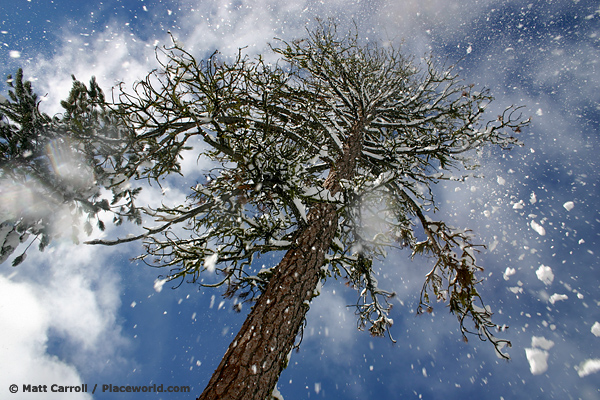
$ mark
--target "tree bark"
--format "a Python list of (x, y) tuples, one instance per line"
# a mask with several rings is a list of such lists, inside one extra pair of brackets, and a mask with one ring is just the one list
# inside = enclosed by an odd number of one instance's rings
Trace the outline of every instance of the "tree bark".
[[(286, 253), (274, 272), (264, 292), (258, 299), (234, 340), (230, 345), (204, 391), (196, 400), (266, 400), (271, 393), (288, 361), (288, 357), (309, 307), (309, 303), (320, 279), (320, 269), (337, 230), (338, 220), (336, 206), (326, 203), (314, 205), (309, 212), (306, 226), (298, 233), (293, 247)], [(340, 180), (349, 178), (353, 176), (362, 145), (364, 122), (360, 119), (352, 128), (340, 155), (325, 182), (324, 187), (334, 194), (341, 190)]]

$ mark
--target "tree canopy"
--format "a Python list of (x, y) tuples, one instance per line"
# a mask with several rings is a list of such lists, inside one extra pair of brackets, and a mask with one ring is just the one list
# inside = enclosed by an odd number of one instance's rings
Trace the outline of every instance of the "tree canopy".
[[(315, 280), (295, 294), (303, 311), (294, 317), (298, 327), (291, 330), (276, 362), (280, 364), (293, 343), (312, 297), (318, 295), (320, 282), (329, 277), (342, 278), (358, 291), (356, 310), (359, 326), (378, 336), (385, 334), (393, 322), (389, 316), (391, 291), (379, 286), (375, 261), (384, 259), (390, 248), (409, 248), (412, 258), (422, 255), (433, 257), (434, 265), (425, 272), (418, 313), (430, 311), (436, 302), (444, 302), (458, 318), (463, 338), (469, 332), (491, 342), (500, 357), (509, 357), (502, 350), (508, 342), (493, 335), (497, 327), (477, 290), (482, 269), (475, 258), (479, 247), (469, 230), (455, 228), (435, 216), (437, 205), (431, 187), (442, 180), (461, 180), (477, 167), (472, 158), (473, 152), (487, 145), (509, 148), (520, 143), (513, 135), (527, 124), (515, 107), (507, 107), (501, 115), (488, 122), (482, 117), (493, 96), (461, 81), (455, 71), (427, 58), (419, 64), (392, 46), (361, 42), (357, 35), (338, 35), (334, 23), (322, 23), (304, 39), (290, 42), (278, 41), (271, 49), (280, 57), (277, 63), (267, 63), (263, 57), (251, 58), (242, 52), (230, 59), (217, 52), (201, 61), (177, 43), (156, 52), (159, 67), (129, 89), (124, 84), (115, 89), (109, 104), (93, 79), (89, 89), (76, 81), (62, 116), (50, 118), (38, 112), (36, 98), (19, 77), (11, 103), (0, 105), (0, 111), (10, 123), (2, 125), (2, 179), (16, 184), (35, 178), (49, 198), (60, 192), (59, 202), (73, 202), (74, 214), (87, 214), (87, 223), (102, 210), (113, 210), (117, 223), (124, 215), (139, 223), (143, 213), (156, 223), (139, 234), (116, 240), (95, 239), (86, 243), (110, 245), (142, 239), (146, 251), (138, 258), (153, 266), (165, 267), (167, 281), (190, 281), (205, 286), (225, 286), (225, 295), (260, 304), (277, 298), (277, 285), (306, 278), (294, 269), (305, 262)], [(202, 176), (194, 176), (185, 203), (153, 209), (133, 203), (137, 191), (128, 184), (137, 178), (155, 182), (181, 172), (182, 153), (196, 137), (205, 143), (196, 156), (210, 159), (214, 167)], [(62, 188), (58, 171), (51, 168), (41, 147), (57, 141), (77, 143), (79, 159), (94, 175), (94, 183), (70, 198), (71, 187)], [(3, 223), (23, 238), (27, 232), (42, 236), (41, 244), (47, 244), (46, 217), (11, 217)], [(279, 265), (259, 270), (255, 259), (264, 253), (285, 254)], [(112, 190), (113, 201), (100, 200), (99, 185)], [(15, 247), (7, 234), (2, 254), (9, 254)], [(236, 338), (225, 357), (235, 357)], [(241, 329), (239, 340), (249, 336)], [(215, 375), (215, 386), (224, 378)], [(279, 365), (275, 383), (284, 365)]]

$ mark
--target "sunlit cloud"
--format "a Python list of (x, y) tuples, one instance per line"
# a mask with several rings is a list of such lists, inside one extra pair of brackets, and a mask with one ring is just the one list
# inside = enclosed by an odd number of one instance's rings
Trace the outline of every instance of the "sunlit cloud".
[[(0, 363), (0, 384), (7, 388), (9, 384), (18, 383), (77, 385), (83, 382), (79, 371), (103, 370), (108, 359), (116, 366), (128, 364), (119, 353), (128, 346), (127, 341), (121, 335), (117, 319), (117, 312), (120, 305), (120, 291), (117, 276), (112, 266), (108, 264), (108, 252), (102, 252), (90, 247), (75, 247), (67, 242), (50, 248), (44, 253), (34, 253), (10, 275), (0, 275), (0, 340), (4, 345), (0, 347), (0, 357), (4, 360), (19, 360), (18, 363)], [(88, 394), (73, 394), (76, 399), (92, 399)], [(64, 343), (58, 349), (50, 344), (58, 338)]]

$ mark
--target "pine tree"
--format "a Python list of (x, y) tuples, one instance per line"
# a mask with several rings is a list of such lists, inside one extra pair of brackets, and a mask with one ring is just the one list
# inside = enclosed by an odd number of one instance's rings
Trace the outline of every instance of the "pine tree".
[[(393, 324), (388, 315), (392, 293), (379, 287), (373, 261), (385, 258), (386, 249), (408, 247), (413, 257), (421, 253), (433, 256), (436, 264), (425, 275), (418, 312), (431, 311), (434, 301), (448, 302), (450, 311), (457, 316), (464, 339), (469, 330), (492, 343), (500, 357), (508, 357), (501, 349), (510, 342), (493, 337), (497, 327), (477, 291), (477, 249), (468, 230), (456, 229), (432, 217), (436, 207), (430, 187), (441, 180), (454, 179), (452, 171), (476, 168), (469, 155), (488, 144), (508, 148), (519, 143), (511, 134), (527, 124), (511, 106), (498, 119), (482, 124), (482, 114), (492, 100), (487, 90), (477, 91), (461, 82), (451, 68), (439, 70), (430, 58), (421, 68), (395, 48), (361, 43), (355, 34), (338, 39), (334, 23), (324, 23), (302, 40), (273, 47), (282, 61), (275, 65), (240, 54), (229, 63), (217, 53), (201, 62), (175, 42), (158, 56), (162, 68), (149, 74), (131, 93), (121, 87), (117, 111), (134, 135), (139, 161), (129, 165), (127, 177), (137, 173), (155, 180), (180, 171), (179, 160), (188, 140), (199, 135), (209, 148), (201, 156), (210, 158), (218, 166), (191, 188), (187, 203), (173, 208), (164, 206), (146, 213), (165, 223), (138, 236), (112, 241), (92, 241), (109, 245), (143, 238), (146, 252), (138, 258), (152, 265), (170, 268), (167, 280), (185, 279), (206, 286), (226, 286), (226, 295), (253, 302), (252, 309), (199, 399), (265, 399), (270, 396), (300, 332), (311, 300), (326, 277), (344, 277), (359, 293), (356, 309), (360, 327), (379, 337)], [(278, 266), (258, 271), (254, 262), (260, 253), (285, 252)], [(215, 272), (220, 279), (215, 284), (204, 281)]]
[[(39, 110), (40, 101), (32, 89), (31, 83), (23, 80), (23, 70), (19, 69), (14, 77), (8, 76), (7, 82), (10, 88), (8, 98), (0, 97), (0, 191), (2, 198), (2, 209), (0, 213), (0, 263), (6, 261), (22, 243), (29, 242), (24, 251), (13, 259), (12, 265), (16, 266), (25, 260), (27, 249), (37, 241), (39, 250), (44, 250), (54, 236), (64, 236), (63, 228), (71, 229), (70, 235), (76, 243), (79, 239), (79, 230), (82, 226), (87, 235), (92, 232), (94, 223), (99, 229), (104, 230), (104, 222), (98, 218), (99, 211), (113, 211), (118, 223), (124, 215), (136, 221), (142, 222), (132, 203), (137, 191), (128, 189), (120, 191), (113, 172), (126, 157), (127, 148), (122, 130), (108, 108), (102, 91), (93, 77), (88, 87), (73, 77), (73, 86), (68, 99), (61, 102), (64, 113), (51, 117)], [(101, 194), (101, 187), (114, 190), (113, 204), (128, 199), (116, 209)]]
[[(108, 114), (124, 139), (111, 167), (98, 172), (114, 178), (110, 186), (118, 195), (122, 183), (136, 178), (159, 182), (169, 175), (181, 173), (180, 159), (194, 138), (201, 138), (206, 145), (198, 156), (212, 160), (215, 168), (196, 178), (184, 205), (136, 208), (131, 190), (123, 216), (141, 212), (160, 224), (139, 235), (115, 240), (94, 240), (87, 243), (111, 245), (138, 240), (144, 241), (145, 253), (137, 257), (150, 265), (168, 268), (167, 281), (191, 281), (207, 287), (223, 286), (227, 296), (252, 303), (251, 311), (199, 399), (269, 399), (299, 335), (312, 299), (319, 294), (321, 284), (329, 277), (342, 278), (359, 292), (356, 308), (360, 328), (366, 328), (376, 337), (390, 332), (389, 301), (395, 294), (379, 287), (375, 261), (384, 259), (388, 249), (407, 248), (414, 257), (425, 254), (435, 259), (434, 267), (425, 272), (418, 313), (431, 310), (435, 301), (446, 303), (457, 317), (464, 339), (469, 332), (491, 342), (499, 357), (509, 357), (502, 350), (510, 342), (494, 337), (495, 325), (477, 290), (479, 267), (472, 233), (435, 219), (436, 204), (431, 187), (441, 180), (460, 180), (474, 168), (473, 153), (487, 145), (509, 148), (520, 143), (511, 134), (526, 125), (515, 107), (509, 107), (495, 120), (482, 123), (483, 113), (493, 99), (487, 90), (477, 91), (461, 82), (452, 68), (440, 68), (429, 58), (420, 66), (393, 47), (361, 42), (356, 34), (338, 38), (334, 23), (322, 23), (303, 40), (280, 43), (272, 49), (281, 60), (272, 65), (260, 57), (252, 59), (241, 53), (229, 60), (216, 53), (201, 62), (177, 43), (157, 53), (160, 66), (129, 91), (121, 85)], [(282, 256), (280, 263), (270, 268), (257, 269), (257, 257), (269, 253)], [(112, 206), (117, 207), (124, 199), (114, 198)]]

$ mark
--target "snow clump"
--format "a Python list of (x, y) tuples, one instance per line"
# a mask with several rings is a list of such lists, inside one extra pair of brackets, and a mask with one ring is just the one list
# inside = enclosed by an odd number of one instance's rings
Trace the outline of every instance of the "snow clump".
[(600, 359), (588, 359), (578, 366), (575, 367), (580, 377), (584, 377), (593, 373), (600, 371)]
[(154, 290), (158, 293), (160, 293), (162, 291), (164, 284), (168, 281), (165, 279), (156, 279), (154, 283)]
[(555, 304), (557, 301), (561, 301), (569, 299), (568, 298), (568, 296), (563, 294), (559, 294), (555, 293), (550, 297), (549, 301), (551, 304)]
[(546, 233), (545, 229), (542, 225), (538, 224), (535, 220), (532, 220), (530, 224), (532, 229), (537, 232), (540, 236), (544, 236)]
[(219, 254), (215, 253), (205, 258), (204, 265), (207, 271), (212, 272), (216, 269), (215, 268), (218, 258), (218, 255)]
[(530, 370), (533, 375), (539, 375), (545, 372), (548, 368), (547, 362), (549, 354), (547, 350), (551, 349), (554, 345), (554, 342), (543, 337), (532, 336), (532, 348), (525, 348), (527, 359), (530, 365)]
[(536, 272), (537, 278), (541, 281), (546, 285), (550, 285), (553, 281), (554, 277), (554, 275), (551, 268), (542, 264), (537, 270)]
[(515, 274), (516, 272), (515, 268), (507, 267), (503, 275), (503, 277), (505, 280), (509, 280), (509, 277)]
[(597, 320), (592, 327), (591, 329), (592, 335), (593, 333), (596, 337), (600, 337), (600, 324)]

